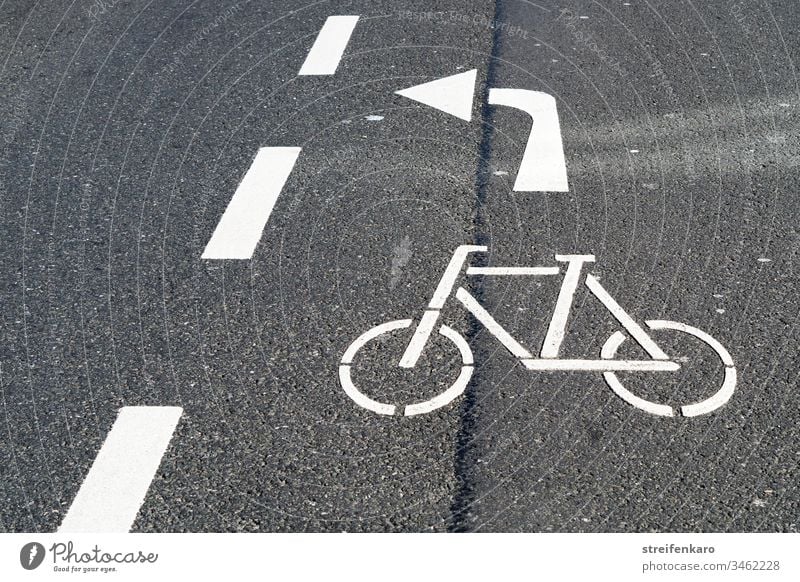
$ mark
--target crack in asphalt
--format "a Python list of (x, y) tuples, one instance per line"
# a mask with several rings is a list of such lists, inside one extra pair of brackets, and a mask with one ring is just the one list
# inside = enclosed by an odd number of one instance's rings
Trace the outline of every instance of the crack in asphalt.
[[(448, 532), (465, 532), (472, 530), (471, 524), (475, 518), (470, 511), (476, 492), (472, 471), (477, 462), (473, 442), (478, 423), (477, 404), (478, 387), (481, 380), (481, 368), (476, 365), (471, 379), (464, 392), (461, 409), (461, 422), (456, 438), (454, 465), (456, 488), (450, 507), (450, 514), (447, 525)], [(501, 27), (494, 27), (485, 83), (480, 89), (482, 134), (479, 145), (475, 187), (475, 204), (473, 219), (471, 244), (489, 246), (490, 240), (484, 215), (484, 205), (491, 176), (490, 153), (494, 135), (492, 110), (488, 103), (488, 91), (494, 84), (496, 73), (496, 60), (501, 44)], [(470, 314), (467, 334), (467, 340), (473, 350), (480, 354), (482, 350), (478, 340), (479, 324)], [(481, 304), (484, 296), (483, 278), (474, 278), (463, 284)], [(471, 266), (485, 266), (488, 262), (486, 254), (471, 255)], [(502, 0), (495, 0), (493, 22), (502, 22)]]

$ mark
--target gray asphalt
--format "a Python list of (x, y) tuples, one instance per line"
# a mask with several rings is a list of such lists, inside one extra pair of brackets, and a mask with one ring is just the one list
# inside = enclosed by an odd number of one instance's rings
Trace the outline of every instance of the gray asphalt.
[[(179, 405), (185, 411), (133, 527), (133, 531), (797, 531), (800, 500), (798, 381), (797, 227), (800, 13), (792, 0), (677, 2), (377, 1), (303, 2), (87, 2), (61, 6), (19, 0), (0, 4), (0, 301), (0, 531), (53, 531), (58, 527), (122, 405)], [(633, 408), (612, 393), (599, 373), (536, 373), (527, 371), (453, 301), (443, 312), (445, 322), (468, 338), (477, 368), (463, 398), (429, 415), (385, 418), (355, 406), (338, 384), (337, 369), (344, 350), (359, 335), (380, 322), (421, 316), (456, 246), (483, 243), (491, 249), (475, 265), (553, 265), (556, 253), (594, 253), (591, 271), (636, 320), (671, 319), (706, 330), (731, 352), (740, 378), (726, 407), (700, 418), (658, 418)], [(251, 261), (203, 261), (202, 250), (259, 146), (299, 146), (303, 149)], [(532, 124), (520, 111), (485, 105), (490, 86), (546, 91), (557, 99), (570, 185), (569, 193), (518, 193), (511, 188)], [(431, 396), (453, 381), (460, 365), (452, 344), (437, 339), (413, 372), (395, 367), (408, 336), (398, 333), (361, 351), (352, 376), (373, 397), (403, 404)], [(486, 278), (460, 280), (514, 336), (537, 352), (558, 290), (558, 281)], [(699, 342), (659, 331), (653, 336), (685, 364), (674, 374), (619, 373), (626, 386), (651, 399), (676, 405), (708, 396), (721, 381), (721, 368)], [(398, 89), (478, 68), (478, 92), (470, 123), (393, 94)], [(362, 15), (339, 68), (330, 78), (296, 75), (324, 20), (333, 13)], [(594, 357), (619, 324), (581, 289), (563, 350), (570, 358)]]

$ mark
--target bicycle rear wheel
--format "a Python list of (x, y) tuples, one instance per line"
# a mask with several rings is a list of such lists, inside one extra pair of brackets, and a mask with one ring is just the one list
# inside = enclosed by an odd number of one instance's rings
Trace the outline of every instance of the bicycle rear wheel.
[[(398, 409), (398, 405), (376, 401), (368, 396), (356, 386), (351, 377), (351, 365), (359, 350), (367, 343), (383, 335), (411, 327), (412, 319), (391, 321), (377, 326), (367, 331), (353, 341), (343, 355), (339, 369), (340, 384), (347, 395), (358, 405), (373, 412), (383, 415), (395, 415)], [(462, 361), (461, 371), (453, 384), (445, 390), (432, 398), (403, 407), (403, 415), (410, 416), (428, 413), (447, 405), (463, 393), (471, 377), (473, 370), (473, 355), (466, 340), (457, 332), (448, 326), (442, 325), (439, 330), (439, 334), (450, 340), (459, 350)]]

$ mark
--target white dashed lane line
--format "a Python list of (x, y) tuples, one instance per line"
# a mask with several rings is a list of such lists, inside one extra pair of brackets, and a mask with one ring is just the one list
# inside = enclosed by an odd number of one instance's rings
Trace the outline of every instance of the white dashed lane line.
[(125, 533), (129, 531), (137, 515), (183, 411), (180, 407), (161, 407), (138, 406), (121, 408), (119, 414), (58, 531), (62, 533)]
[(337, 68), (360, 16), (342, 15), (328, 17), (299, 72), (299, 75), (332, 75), (336, 72)]
[(260, 149), (245, 176), (231, 199), (202, 255), (202, 259), (250, 259), (261, 237), (273, 208), (298, 158), (301, 148), (297, 147), (265, 147)]

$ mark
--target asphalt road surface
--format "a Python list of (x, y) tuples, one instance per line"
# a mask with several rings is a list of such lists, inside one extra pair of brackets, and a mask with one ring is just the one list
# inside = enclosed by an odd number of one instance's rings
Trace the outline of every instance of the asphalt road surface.
[[(4, 0), (0, 13), (0, 532), (56, 532), (78, 497), (114, 461), (146, 480), (144, 500), (121, 490), (83, 511), (114, 512), (118, 502), (133, 503), (132, 532), (232, 531), (798, 531), (800, 517), (800, 446), (798, 288), (800, 10), (795, 0), (399, 1), (80, 1), (65, 3)], [(301, 148), (269, 210), (247, 205), (226, 236), (244, 235), (243, 221), (269, 218), (247, 258), (202, 258), (261, 148)], [(721, 406), (698, 416), (652, 414), (612, 390), (607, 370), (585, 370), (570, 361), (597, 361), (609, 337), (623, 335), (616, 359), (653, 360), (624, 321), (583, 282), (590, 273), (680, 370), (615, 372), (618, 386), (643, 401), (675, 408), (712, 397), (735, 370), (735, 390)], [(457, 247), (486, 246), (466, 259), (473, 267), (559, 267), (558, 276), (467, 274), (463, 266), (439, 316), (453, 337), (434, 332), (413, 369), (397, 366)], [(111, 444), (110, 433), (122, 407), (181, 407), (181, 415), (149, 475), (136, 455), (137, 439)], [(537, 359), (569, 279), (559, 255), (595, 255), (580, 273), (558, 355), (566, 371), (531, 370), (498, 339), (498, 325)], [(533, 155), (553, 110), (538, 103), (533, 113), (491, 102), (494, 88), (533, 91), (554, 97), (564, 161)], [(477, 70), (466, 116), (395, 93), (403, 89)], [(339, 363), (354, 340), (380, 323), (413, 320), (364, 344), (346, 370), (360, 392), (377, 402), (398, 404), (394, 416), (368, 410), (345, 392)], [(406, 416), (403, 407), (442, 394), (467, 368), (472, 372), (463, 394), (429, 413)], [(522, 168), (568, 175), (568, 191), (517, 188)], [(323, 25), (333, 15), (359, 16), (351, 35), (334, 29), (344, 54), (324, 45)], [(454, 297), (461, 286), (498, 324), (489, 326)], [(299, 74), (317, 47), (317, 57), (335, 61), (332, 74)], [(709, 336), (649, 327), (652, 320), (680, 322)], [(475, 359), (472, 367), (452, 337), (464, 339)], [(252, 179), (258, 190), (276, 171)], [(707, 336), (730, 355), (728, 366)]]

